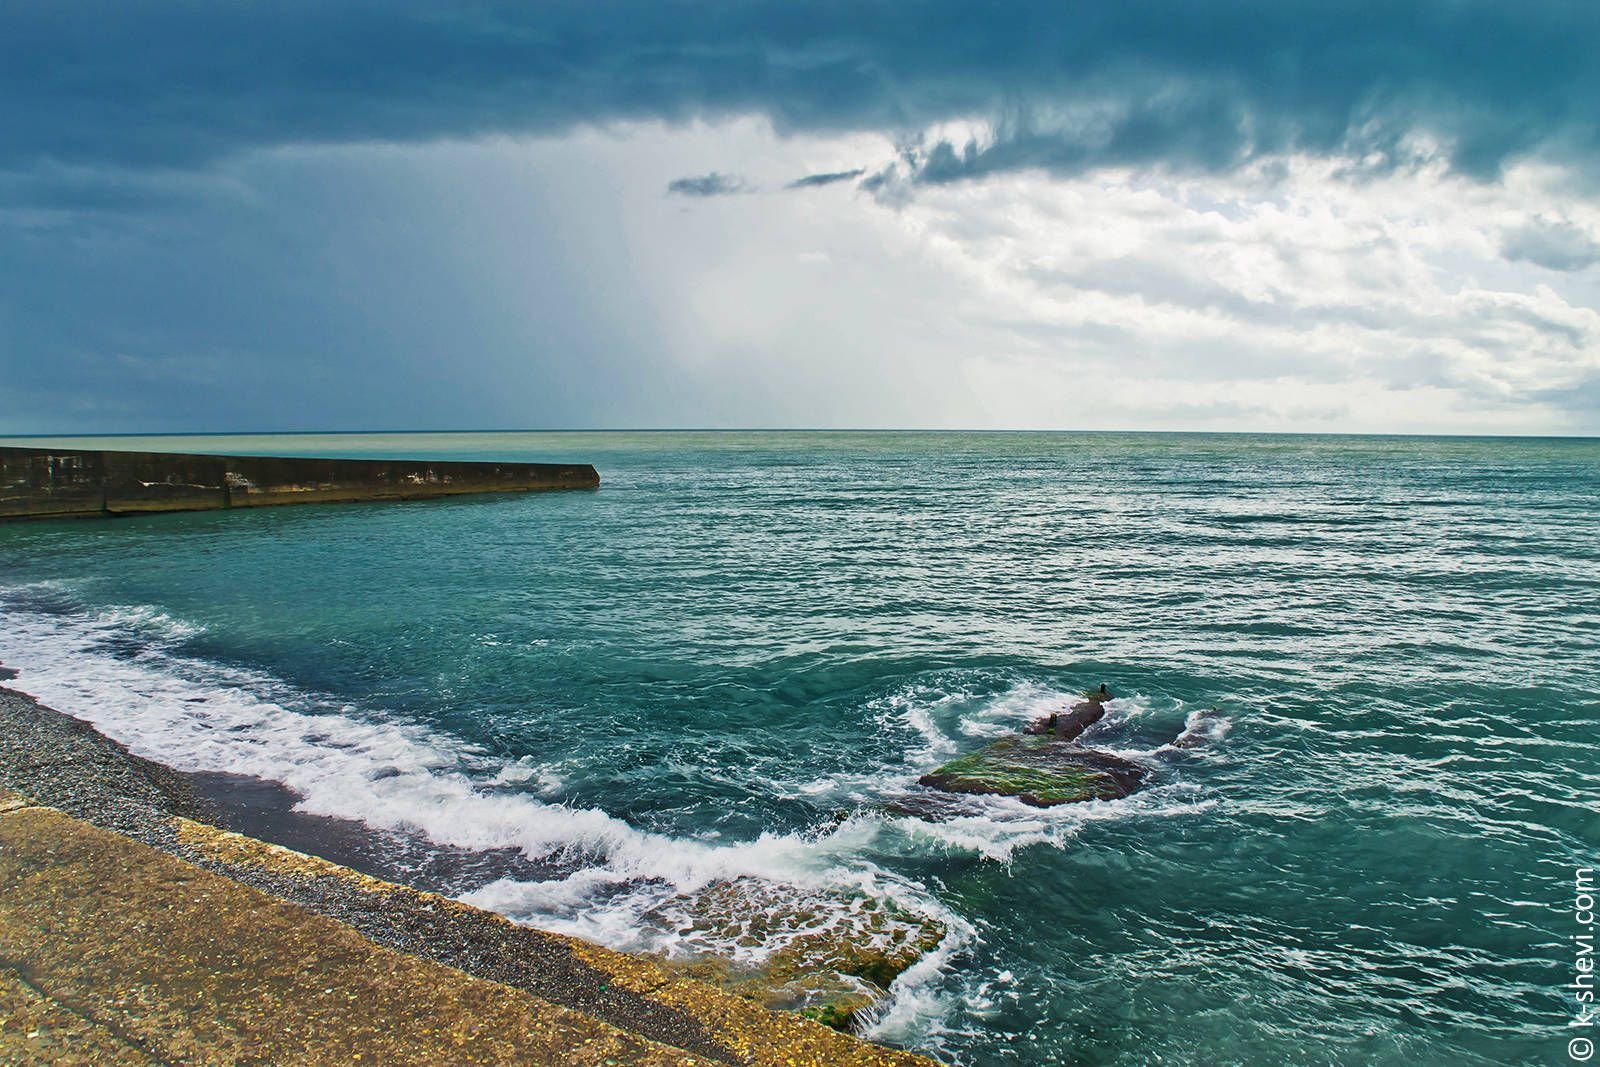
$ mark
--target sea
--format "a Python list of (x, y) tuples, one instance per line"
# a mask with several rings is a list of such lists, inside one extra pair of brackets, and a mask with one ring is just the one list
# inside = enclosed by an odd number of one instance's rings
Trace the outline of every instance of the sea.
[[(865, 1024), (868, 1037), (958, 1064), (1531, 1064), (1576, 1062), (1600, 1028), (1585, 1023), (1586, 876), (1600, 860), (1600, 440), (1586, 439), (1097, 433), (795, 432), (513, 432), (52, 439), (59, 446), (327, 456), (593, 462), (603, 481), (592, 491), (0, 524), (0, 661), (21, 671), (12, 685), (177, 769), (275, 784), (308, 816), (333, 816), (408, 845), (393, 854), (472, 904), (614, 947), (683, 958), (718, 952), (753, 963), (780, 947), (756, 914), (735, 935), (684, 920), (682, 903), (720, 881), (758, 887), (747, 907), (840, 909), (873, 898), (943, 924), (945, 940), (897, 979)], [(924, 772), (1024, 726), (1103, 682), (1114, 696), (1083, 742), (1146, 765), (1148, 786), (1128, 798), (1039, 809), (1005, 797), (974, 798), (938, 821), (905, 813)], [(429, 867), (432, 851), (484, 861)]]

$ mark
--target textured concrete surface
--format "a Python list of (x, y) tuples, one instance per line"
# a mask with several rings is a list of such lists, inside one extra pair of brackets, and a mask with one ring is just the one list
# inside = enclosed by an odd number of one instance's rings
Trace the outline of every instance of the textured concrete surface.
[[(695, 1055), (700, 1061), (756, 1066), (827, 1064), (906, 1067), (931, 1061), (840, 1034), (792, 1013), (768, 1011), (759, 997), (708, 986), (691, 970), (625, 955), (571, 938), (508, 922), (504, 918), (416, 888), (364, 875), (339, 864), (210, 826), (217, 814), (191, 792), (189, 777), (132, 755), (89, 725), (0, 687), (0, 824), (7, 810), (44, 805), (172, 855), (180, 861), (341, 924), (375, 945), (523, 992), (653, 1043)], [(88, 1037), (62, 1036), (116, 1032), (39, 992), (8, 968), (12, 955), (6, 933), (0, 933), (0, 985), (0, 1064), (43, 1062), (141, 1062), (113, 1057)], [(89, 898), (103, 908), (115, 908), (123, 892), (116, 876)], [(91, 1059), (61, 1059), (51, 1041), (91, 1050)], [(53, 1013), (47, 1026), (22, 1025), (42, 1012)], [(10, 887), (0, 879), (0, 909), (9, 904)], [(133, 1045), (129, 1057), (149, 1052)]]
[(109, 1029), (78, 1014), (35, 989), (0, 960), (0, 1064), (13, 1065), (29, 1064), (138, 1066), (158, 1063)]
[[(380, 915), (386, 927), (378, 936), (402, 929), (409, 931), (403, 943), (436, 945), (453, 940), (471, 943), (467, 953), (475, 973), (511, 975), (511, 980), (561, 1001), (573, 996), (583, 1010), (618, 1026), (678, 1045), (686, 1035), (694, 1048), (713, 1060), (752, 1067), (931, 1067), (933, 1061), (913, 1053), (874, 1045), (792, 1013), (771, 1011), (752, 1001), (689, 978), (657, 961), (621, 953), (574, 938), (523, 927), (460, 902), (360, 874), (319, 858), (182, 818), (173, 820), (184, 851), (240, 878), (266, 873), (295, 894), (315, 886), (318, 893), (341, 898), (359, 926)], [(539, 961), (533, 973), (524, 965), (527, 960)]]
[(0, 518), (94, 517), (131, 513), (220, 509), (288, 504), (417, 499), (472, 493), (507, 492), (598, 487), (599, 475), (591, 465), (447, 461), (290, 458), (0, 447)]
[[(436, 917), (443, 931), (500, 928), (513, 948), (521, 937), (558, 940), (576, 967), (598, 978), (598, 1013), (575, 1010), (541, 996), (374, 943), (350, 926), (124, 836), (34, 804), (14, 792), (0, 795), (0, 1063), (454, 1063), (847, 1065), (909, 1067), (932, 1062), (913, 1054), (875, 1046), (795, 1016), (783, 1015), (673, 974), (656, 963), (524, 928), (454, 901), (364, 876), (319, 859), (177, 817), (171, 825), (183, 847), (229, 871), (262, 871), (277, 879), (335, 881), (353, 895), (387, 899), (388, 909)], [(696, 1052), (672, 1044), (673, 1034), (686, 1034)]]
[(138, 1062), (137, 1056), (170, 1063), (439, 1063), (702, 1064), (706, 1059), (628, 1033), (528, 994), (378, 946), (341, 924), (51, 809), (21, 806), (0, 814), (0, 959), (8, 988), (32, 999), (36, 1022), (25, 1032), (3, 1029), (6, 1055), (32, 1051), (33, 1044), (61, 1038), (50, 1017), (68, 1019), (68, 1029), (95, 1036), (107, 1047), (102, 1062)]

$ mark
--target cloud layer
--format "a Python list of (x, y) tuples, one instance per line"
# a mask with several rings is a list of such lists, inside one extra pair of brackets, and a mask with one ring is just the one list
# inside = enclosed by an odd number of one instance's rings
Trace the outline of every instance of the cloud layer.
[(1600, 96), (1600, 5), (1562, 2), (1098, 2), (700, 5), (668, 0), (589, 4), (257, 3), (136, 5), (70, 0), (7, 6), (0, 25), (0, 431), (592, 426), (984, 426), (1600, 432), (1600, 139), (1589, 105)]
[[(0, 170), (40, 166), (187, 168), (244, 150), (282, 145), (468, 138), (494, 133), (553, 134), (584, 124), (760, 113), (785, 132), (875, 131), (914, 147), (913, 172), (936, 183), (1023, 167), (1075, 174), (1095, 165), (1154, 165), (1217, 171), (1290, 151), (1384, 161), (1408, 159), (1426, 141), (1464, 172), (1491, 177), (1507, 161), (1535, 152), (1592, 166), (1600, 144), (1591, 109), (1600, 87), (1593, 49), (1600, 36), (1600, 6), (1559, 0), (1365, 0), (1079, 3), (1044, 0), (981, 7), (962, 1), (703, 4), (674, 0), (477, 4), (457, 10), (430, 3), (180, 3), (157, 6), (82, 1), (9, 5), (0, 19)], [(995, 132), (987, 140), (918, 139), (933, 126), (980, 121)]]
[[(1600, 432), (1600, 268), (1561, 269), (1504, 254), (1531, 229), (1571, 257), (1566, 232), (1600, 233), (1600, 208), (1563, 184), (1561, 172), (1523, 165), (1491, 185), (1453, 175), (1445, 164), (1350, 182), (1345, 161), (1293, 155), (1225, 175), (1159, 176), (1129, 167), (1070, 178), (1024, 172), (928, 187), (892, 209), (840, 182), (787, 191), (788, 175), (837, 173), (839, 161), (894, 154), (886, 139), (778, 136), (764, 122), (742, 121), (678, 128), (646, 123), (556, 138), (397, 148), (371, 145), (256, 153), (218, 169), (208, 187), (155, 212), (0, 231), (0, 431), (575, 426), (948, 426), (1486, 432)], [(664, 196), (667, 181), (715, 155), (747, 177), (755, 192), (717, 197)]]

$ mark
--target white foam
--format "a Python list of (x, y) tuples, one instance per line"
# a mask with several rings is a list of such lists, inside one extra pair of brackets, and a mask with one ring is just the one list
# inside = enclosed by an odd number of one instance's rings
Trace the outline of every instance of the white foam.
[[(93, 612), (38, 610), (0, 591), (0, 659), (23, 672), (14, 685), (63, 712), (85, 719), (135, 753), (183, 770), (235, 773), (280, 782), (300, 794), (299, 810), (419, 833), (439, 844), (480, 850), (515, 848), (533, 858), (568, 858), (577, 869), (565, 876), (537, 882), (505, 878), (481, 887), (463, 899), (510, 917), (620, 948), (669, 954), (702, 946), (670, 921), (678, 900), (714, 882), (751, 878), (831, 900), (851, 889), (939, 919), (951, 932), (939, 949), (898, 978), (871, 1027), (884, 1037), (923, 1028), (949, 1008), (943, 975), (974, 934), (969, 924), (940, 906), (924, 889), (873, 864), (867, 856), (961, 852), (1007, 863), (1022, 847), (1063, 847), (1090, 820), (1183, 814), (1210, 806), (1191, 786), (1167, 785), (1121, 800), (1035, 810), (1008, 798), (968, 798), (971, 814), (941, 822), (865, 814), (812, 834), (767, 834), (741, 842), (644, 832), (603, 811), (553, 802), (563, 783), (553, 764), (535, 758), (492, 760), (470, 744), (374, 709), (357, 709), (262, 674), (199, 660), (182, 649), (204, 629), (151, 607), (115, 607)], [(804, 783), (808, 796), (844, 790), (870, 804), (979, 738), (1002, 734), (1076, 699), (1075, 694), (1021, 682), (998, 695), (958, 687), (911, 687), (876, 704), (881, 721), (921, 737), (902, 763), (845, 772)], [(1111, 705), (1122, 716), (1144, 713), (1133, 700)], [(771, 951), (769, 945), (718, 947), (734, 953)]]
[(1220, 713), (1214, 708), (1197, 710), (1189, 713), (1186, 718), (1184, 728), (1175, 743), (1182, 742), (1185, 746), (1193, 744), (1198, 741), (1213, 743), (1223, 740), (1232, 729), (1232, 719)]
[(868, 705), (885, 727), (911, 731), (921, 738), (922, 745), (906, 749), (904, 762), (926, 768), (970, 747), (967, 739), (997, 738), (1078, 699), (1077, 695), (1031, 682), (1019, 682), (997, 695), (986, 694), (982, 690), (954, 684), (926, 683), (913, 684)]
[(973, 853), (998, 863), (1009, 863), (1021, 849), (1037, 846), (1065, 849), (1087, 823), (1185, 816), (1207, 810), (1217, 803), (1192, 782), (1176, 781), (1141, 790), (1128, 797), (1038, 808), (1008, 796), (964, 795), (959, 799), (964, 815), (935, 821), (910, 816), (894, 817), (889, 823), (902, 838), (905, 851), (923, 853)]
[(922, 693), (913, 689), (892, 694), (879, 703), (881, 709), (879, 719), (887, 725), (898, 724), (909, 728), (922, 738), (923, 744), (920, 749), (908, 749), (904, 757), (907, 763), (932, 762), (942, 755), (953, 754), (958, 747), (955, 740), (946, 735), (935, 720), (935, 710), (941, 705), (955, 703), (969, 698), (967, 693)]
[(891, 984), (888, 998), (872, 1006), (863, 1028), (866, 1037), (911, 1043), (918, 1031), (927, 1028), (931, 1022), (942, 1019), (956, 1006), (955, 998), (945, 989), (943, 979), (950, 973), (956, 959), (969, 950), (976, 937), (975, 929), (963, 920), (953, 918), (947, 925), (947, 935), (934, 949), (920, 958)]
[[(545, 802), (522, 791), (480, 789), (539, 777), (540, 769), (526, 762), (491, 766), (470, 746), (415, 725), (363, 715), (285, 686), (271, 678), (174, 654), (172, 647), (191, 631), (146, 611), (114, 609), (88, 615), (9, 610), (0, 655), (23, 672), (16, 684), (51, 707), (84, 719), (135, 753), (186, 771), (228, 772), (281, 782), (301, 795), (298, 811), (360, 820), (373, 828), (417, 831), (436, 843), (481, 850), (516, 847), (532, 858), (566, 856), (586, 865), (571, 877), (545, 882), (496, 881), (466, 898), (502, 913), (627, 948), (638, 938), (639, 915), (662, 892), (686, 894), (715, 881), (752, 877), (805, 889), (853, 887), (921, 909), (927, 896), (859, 858), (883, 827), (874, 819), (851, 819), (818, 836), (766, 833), (752, 841), (722, 843), (644, 832), (600, 810)], [(130, 652), (124, 641), (130, 622), (159, 637)]]
[(1033, 810), (1010, 798), (962, 797), (975, 809), (989, 808), (988, 812), (934, 821), (913, 817), (902, 817), (896, 820), (896, 828), (906, 837), (909, 850), (938, 853), (973, 853), (997, 862), (1009, 863), (1017, 850), (1034, 845), (1062, 846), (1066, 837), (1045, 820), (1031, 817), (1025, 813)]
[(315, 697), (282, 692), (286, 687), (251, 673), (185, 659), (153, 646), (131, 655), (113, 655), (98, 646), (130, 619), (149, 616), (118, 610), (85, 619), (18, 612), (8, 613), (5, 660), (23, 671), (17, 683), (46, 704), (89, 721), (134, 752), (186, 771), (228, 772), (281, 782), (302, 795), (298, 811), (360, 820), (375, 828), (416, 830), (438, 843), (477, 849), (517, 847), (531, 857), (577, 852), (602, 860), (616, 879), (657, 878), (691, 889), (715, 879), (741, 875), (814, 876), (832, 851), (827, 842), (771, 833), (739, 846), (716, 847), (641, 831), (599, 810), (546, 803), (522, 794), (484, 793), (470, 772), (476, 752), (469, 746), (411, 724), (362, 718), (316, 707)]
[(1030, 682), (1020, 682), (987, 701), (971, 715), (963, 718), (960, 724), (960, 732), (967, 737), (995, 737), (1010, 733), (1053, 711), (1058, 711), (1081, 700), (1081, 695)]
[(109, 628), (125, 628), (144, 635), (173, 642), (182, 642), (204, 634), (205, 628), (201, 625), (178, 618), (152, 606), (134, 605), (107, 608), (100, 613), (101, 622)]
[(492, 786), (523, 786), (530, 785), (542, 795), (549, 796), (559, 792), (565, 784), (564, 778), (550, 766), (543, 764), (532, 756), (524, 756), (503, 766), (488, 783)]

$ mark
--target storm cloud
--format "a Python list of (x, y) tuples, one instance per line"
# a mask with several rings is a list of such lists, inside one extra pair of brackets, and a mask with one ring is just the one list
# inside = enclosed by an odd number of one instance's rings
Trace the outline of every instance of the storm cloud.
[(484, 3), (453, 9), (419, 2), (23, 3), (0, 10), (0, 432), (616, 426), (1022, 426), (1543, 433), (1600, 430), (1600, 138), (1589, 107), (1600, 94), (1600, 5), (1562, 2), (1276, 2), (874, 3)]
[(1600, 97), (1600, 66), (1593, 62), (1600, 6), (1566, 2), (1312, 2), (1240, 0), (1219, 3), (1069, 4), (1048, 0), (980, 7), (952, 0), (905, 3), (743, 4), (710, 10), (684, 0), (480, 4), (454, 10), (427, 3), (183, 3), (158, 6), (73, 0), (9, 5), (0, 18), (0, 169), (18, 171), (44, 165), (186, 169), (250, 148), (324, 143), (425, 141), (506, 133), (555, 134), (582, 124), (763, 114), (782, 132), (878, 131), (909, 145), (943, 122), (984, 121), (993, 136), (965, 141), (933, 137), (914, 151), (914, 177), (940, 183), (1019, 167), (1071, 173), (1096, 165), (1150, 163), (1215, 172), (1290, 150), (1402, 161), (1428, 140), (1462, 172), (1491, 178), (1507, 161), (1537, 152), (1590, 167), (1600, 148), (1591, 102)]

